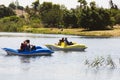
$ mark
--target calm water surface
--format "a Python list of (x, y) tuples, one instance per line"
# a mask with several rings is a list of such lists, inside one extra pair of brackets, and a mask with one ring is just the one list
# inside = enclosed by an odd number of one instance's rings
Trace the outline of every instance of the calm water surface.
[[(60, 38), (63, 37), (68, 37), (69, 40), (75, 42), (85, 44), (88, 48), (83, 52), (69, 52), (57, 51), (50, 56), (44, 56), (30, 57), (10, 56), (6, 56), (6, 52), (4, 52), (1, 48), (0, 51), (0, 80), (119, 80), (120, 70), (120, 37), (106, 38), (85, 37), (81, 36), (61, 35), (56, 35), (40, 34), (20, 33), (0, 33), (0, 48), (8, 47), (11, 48), (19, 48), (20, 43), (26, 39), (30, 39), (31, 40), (31, 44), (38, 45), (45, 47), (44, 45), (47, 44), (52, 44), (57, 43)], [(85, 60), (89, 60), (91, 61), (95, 59), (96, 57), (100, 57), (101, 56), (105, 58), (109, 56), (111, 56), (112, 59), (116, 65), (117, 66), (113, 69), (106, 67), (101, 67), (98, 69), (90, 67), (89, 68), (86, 64), (85, 66)]]

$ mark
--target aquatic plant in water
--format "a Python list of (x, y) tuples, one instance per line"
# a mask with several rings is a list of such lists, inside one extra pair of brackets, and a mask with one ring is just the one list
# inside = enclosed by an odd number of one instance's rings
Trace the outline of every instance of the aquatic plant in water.
[(89, 66), (87, 67), (98, 68), (103, 67), (107, 67), (112, 68), (112, 69), (116, 67), (116, 65), (112, 59), (111, 56), (109, 56), (106, 58), (105, 58), (101, 56), (102, 57), (95, 57), (93, 61), (87, 60), (86, 59), (84, 63), (86, 63), (84, 64)]

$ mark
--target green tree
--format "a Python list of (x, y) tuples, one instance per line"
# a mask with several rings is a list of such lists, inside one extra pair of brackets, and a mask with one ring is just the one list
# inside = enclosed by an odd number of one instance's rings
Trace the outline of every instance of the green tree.
[(120, 26), (120, 11), (115, 17), (115, 24), (119, 24)]
[(22, 10), (24, 9), (24, 7), (19, 5), (19, 2), (16, 3), (16, 4), (13, 2), (9, 4), (9, 8), (12, 8), (14, 11), (17, 7), (17, 9)]
[(81, 4), (79, 5), (87, 5), (87, 2), (84, 0), (79, 0), (77, 1)]
[(47, 27), (52, 27), (50, 26), (56, 27), (61, 23), (62, 19), (62, 12), (60, 8), (60, 5), (54, 4), (53, 4), (50, 2), (45, 2), (41, 5), (40, 10), (41, 14), (40, 12), (42, 21), (46, 26)]
[(20, 10), (24, 10), (24, 7), (22, 6), (18, 6), (19, 11)]
[(39, 0), (36, 0), (36, 1), (32, 3), (33, 8), (35, 12), (35, 14), (38, 10), (39, 4)]
[(41, 14), (44, 14), (44, 12), (47, 12), (52, 9), (52, 4), (53, 6), (52, 2), (43, 2), (45, 3), (41, 4), (40, 10)]
[(112, 9), (118, 9), (118, 6), (115, 4), (114, 4), (112, 0), (109, 1), (110, 7)]
[[(102, 29), (108, 29), (108, 27), (106, 27), (112, 25), (112, 21), (113, 22), (111, 18), (109, 10), (101, 8), (97, 8), (95, 2), (91, 2), (90, 4), (90, 8), (84, 9), (82, 11), (80, 18), (79, 24), (84, 28), (91, 30), (102, 30), (100, 29), (104, 30)], [(112, 28), (111, 26), (110, 28)]]
[(0, 27), (0, 31), (13, 32), (21, 31), (20, 30), (20, 29), (24, 24), (25, 26), (25, 20), (22, 18), (15, 16), (11, 16), (9, 17), (5, 17), (0, 19), (0, 25), (1, 23)]
[(13, 9), (16, 9), (16, 4), (15, 6), (14, 2), (13, 2), (9, 4), (9, 7)]
[(120, 24), (120, 10), (115, 9), (111, 9), (110, 8), (111, 16), (115, 21), (114, 22), (114, 26), (116, 24)]
[(77, 21), (77, 16), (75, 15), (74, 10), (68, 10), (64, 12), (63, 19), (64, 25), (67, 29), (67, 27), (71, 27), (72, 28), (77, 27), (77, 23), (78, 19)]
[(87, 4), (86, 0), (78, 0), (78, 1), (80, 4), (80, 8), (85, 8)]
[(112, 0), (110, 0), (109, 5), (110, 3), (110, 9), (109, 9), (111, 14), (111, 18), (114, 19), (114, 24), (113, 22), (114, 26), (116, 24), (120, 24), (120, 11), (117, 6), (118, 5), (114, 4)]
[(3, 6), (5, 5), (0, 5), (0, 18), (2, 18), (8, 16), (12, 16), (16, 14), (14, 12), (11, 8), (7, 7)]

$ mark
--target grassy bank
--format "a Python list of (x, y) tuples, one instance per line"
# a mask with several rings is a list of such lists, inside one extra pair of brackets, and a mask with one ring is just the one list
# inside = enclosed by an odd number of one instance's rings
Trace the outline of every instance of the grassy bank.
[(51, 28), (31, 28), (25, 27), (27, 28), (23, 28), (22, 31), (27, 32), (36, 33), (49, 34), (62, 34), (73, 35), (86, 36), (96, 36), (107, 37), (116, 36), (120, 36), (120, 28), (115, 28), (112, 30), (106, 30), (92, 31), (86, 31), (83, 29), (77, 29), (79, 28), (75, 29), (65, 29)]

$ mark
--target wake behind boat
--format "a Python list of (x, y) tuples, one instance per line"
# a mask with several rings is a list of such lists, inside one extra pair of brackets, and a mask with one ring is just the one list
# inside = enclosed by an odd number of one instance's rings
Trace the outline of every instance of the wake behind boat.
[(26, 56), (45, 56), (50, 55), (54, 52), (52, 50), (45, 48), (43, 48), (39, 46), (37, 46), (35, 50), (27, 51), (29, 50), (24, 51), (20, 51), (17, 49), (6, 48), (2, 48), (3, 50), (7, 52), (8, 55), (13, 55)]

